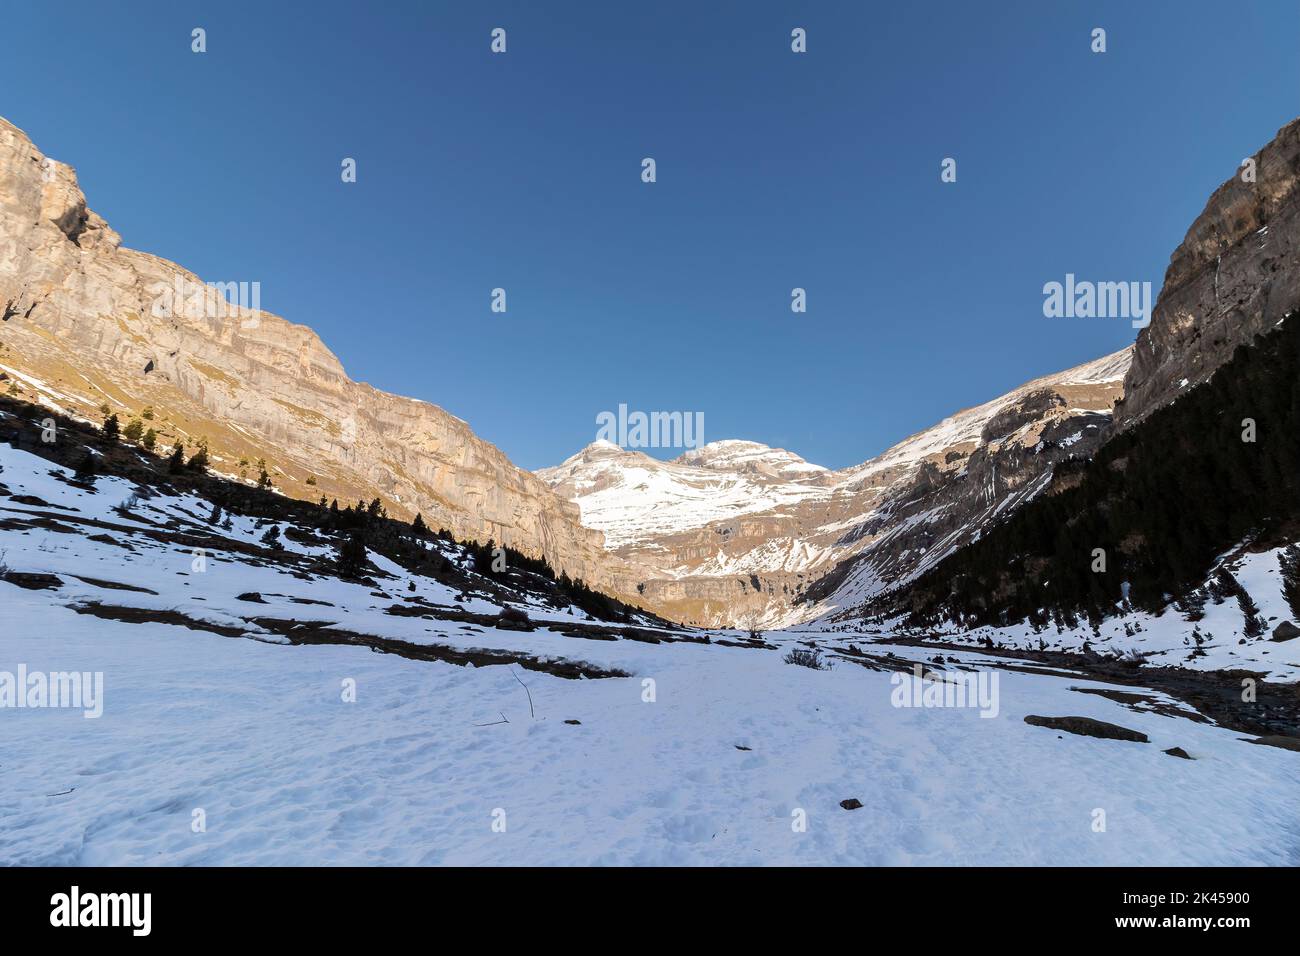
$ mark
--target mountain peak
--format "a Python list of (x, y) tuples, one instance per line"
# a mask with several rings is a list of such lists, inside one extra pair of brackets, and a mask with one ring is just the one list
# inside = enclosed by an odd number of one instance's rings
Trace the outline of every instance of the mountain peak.
[(629, 449), (607, 439), (597, 439), (588, 444), (556, 466), (549, 468), (539, 469), (537, 473), (551, 472), (563, 467), (623, 458), (639, 461), (654, 461), (650, 457), (635, 449)]
[(717, 471), (753, 474), (790, 481), (797, 481), (828, 473), (824, 467), (810, 463), (794, 453), (757, 442), (737, 439), (728, 439), (708, 443), (698, 448), (689, 450), (674, 459), (674, 463)]

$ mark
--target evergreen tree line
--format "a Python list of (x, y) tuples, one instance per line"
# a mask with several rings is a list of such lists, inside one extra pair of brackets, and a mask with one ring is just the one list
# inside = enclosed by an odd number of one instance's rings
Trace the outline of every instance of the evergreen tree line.
[[(154, 421), (153, 409), (146, 409), (123, 430), (118, 416), (105, 406), (99, 432), (101, 455), (91, 452), (93, 429), (57, 414), (59, 434), (84, 436), (82, 442), (35, 443), (31, 449), (73, 467), (75, 481), (92, 487), (99, 474), (120, 474), (142, 484), (189, 489), (214, 502), (208, 522), (230, 531), (234, 514), (273, 523), (260, 538), (269, 547), (281, 548), (279, 522), (313, 529), (336, 538), (335, 571), (344, 577), (363, 578), (369, 569), (367, 549), (386, 556), (408, 570), (431, 577), (460, 588), (473, 584), (439, 549), (427, 547), (425, 543), (436, 538), (469, 554), (472, 571), (508, 586), (538, 588), (526, 575), (550, 582), (540, 589), (603, 620), (629, 621), (633, 608), (553, 569), (545, 557), (531, 557), (513, 548), (458, 539), (448, 529), (431, 530), (419, 513), (410, 523), (389, 517), (379, 498), (343, 506), (322, 496), (317, 503), (276, 495), (264, 460), (258, 460), (259, 478), (255, 488), (210, 474), (208, 445), (202, 439), (187, 459), (184, 444), (179, 438), (167, 454), (156, 448), (157, 433), (140, 421)], [(112, 444), (124, 439), (145, 446), (146, 457), (114, 454)], [(24, 447), (22, 428), (14, 429), (8, 439), (15, 448)], [(36, 408), (20, 399), (1, 399), (17, 407)], [(286, 538), (299, 536), (291, 527), (283, 532)]]
[[(1244, 540), (1275, 541), (1300, 519), (1300, 316), (1282, 323), (1248, 347), (1241, 345), (1212, 378), (1122, 433), (1114, 434), (1089, 461), (1062, 465), (1053, 486), (972, 544), (948, 557), (910, 586), (881, 598), (872, 610), (910, 615), (911, 623), (922, 628), (945, 620), (965, 626), (1007, 624), (1028, 618), (1036, 627), (1050, 620), (1072, 627), (1081, 616), (1095, 623), (1122, 603), (1156, 613), (1172, 598), (1193, 615), (1205, 599), (1194, 591), (1205, 580), (1217, 556)], [(1300, 553), (1292, 547), (1284, 580), (1292, 606), (1300, 614)], [(1243, 590), (1220, 578), (1218, 586), (1241, 599), (1250, 631), (1259, 613)]]
[(323, 530), (344, 533), (337, 546), (337, 567), (341, 576), (356, 578), (365, 575), (367, 548), (394, 556), (404, 566), (444, 581), (452, 569), (440, 552), (426, 548), (415, 542), (436, 538), (459, 547), (469, 556), (471, 569), (476, 573), (505, 585), (527, 585), (524, 575), (534, 575), (552, 582), (557, 597), (599, 619), (626, 621), (631, 619), (630, 610), (626, 605), (588, 586), (581, 578), (573, 579), (565, 572), (557, 574), (544, 556), (533, 557), (489, 539), (485, 545), (470, 539), (458, 541), (450, 531), (441, 528), (435, 535), (428, 527), (419, 513), (408, 526), (389, 520), (379, 499), (340, 510), (335, 499), (326, 510), (323, 497), (319, 505), (329, 513)]
[(573, 579), (565, 572), (557, 574), (544, 556), (534, 558), (507, 546), (499, 546), (490, 538), (485, 546), (469, 540), (460, 542), (472, 557), (472, 564), (476, 573), (498, 580), (509, 578), (514, 571), (530, 573), (553, 581), (560, 597), (594, 617), (605, 620), (630, 620), (627, 605), (589, 587), (581, 578)]

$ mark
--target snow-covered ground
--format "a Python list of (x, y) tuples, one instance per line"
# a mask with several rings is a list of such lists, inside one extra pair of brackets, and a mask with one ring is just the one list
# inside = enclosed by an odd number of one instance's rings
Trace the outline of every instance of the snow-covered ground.
[[(786, 665), (778, 652), (673, 645), (622, 650), (617, 657), (636, 666), (633, 678), (574, 681), (502, 667), (464, 668), (339, 647), (289, 647), (192, 632), (165, 625), (128, 625), (83, 618), (24, 593), (3, 602), (4, 666), (104, 672), (104, 715), (92, 720), (71, 709), (6, 712), (0, 787), (0, 862), (34, 864), (779, 864), (1300, 864), (1300, 836), (1294, 797), (1300, 786), (1300, 755), (1239, 742), (1240, 734), (1169, 717), (1134, 713), (1111, 701), (1067, 690), (1080, 682), (1031, 675), (1001, 674), (999, 716), (984, 720), (973, 709), (895, 709), (889, 676), (847, 664), (824, 672)], [(1028, 713), (1091, 715), (1148, 733), (1150, 745), (1061, 735), (1022, 722)], [(356, 683), (356, 702), (344, 703), (341, 688), (348, 679)], [(1176, 745), (1197, 758), (1188, 762), (1160, 752)], [(647, 676), (655, 681), (655, 702), (642, 701)], [(195, 810), (206, 815), (206, 832), (192, 832)], [(1097, 809), (1105, 811), (1106, 831), (1092, 829)], [(862, 801), (859, 811), (839, 808), (848, 797)], [(799, 809), (808, 815), (803, 833), (794, 826)]]
[[(1246, 634), (1246, 619), (1239, 601), (1229, 594), (1217, 602), (1206, 594), (1201, 618), (1192, 622), (1173, 602), (1158, 614), (1117, 607), (1114, 614), (1100, 623), (1097, 633), (1082, 619), (1076, 627), (1059, 629), (1052, 623), (1036, 631), (1025, 621), (1004, 627), (936, 628), (929, 634), (958, 644), (979, 645), (987, 641), (1004, 648), (1082, 651), (1086, 647), (1102, 655), (1139, 654), (1148, 665), (1178, 667), (1196, 671), (1245, 670), (1277, 682), (1294, 683), (1300, 680), (1300, 637), (1274, 641), (1275, 629), (1283, 622), (1294, 622), (1295, 615), (1283, 595), (1280, 563), (1281, 547), (1257, 551), (1240, 548), (1221, 557), (1214, 570), (1227, 569), (1256, 604), (1265, 627), (1259, 635)], [(802, 628), (812, 632), (859, 628), (861, 623), (840, 624), (827, 617)], [(887, 631), (899, 622), (888, 622), (881, 626)], [(1208, 591), (1213, 572), (1202, 593)]]
[[(0, 549), (11, 572), (55, 574), (61, 587), (29, 591), (0, 580), (0, 671), (102, 673), (102, 716), (89, 718), (78, 708), (0, 708), (0, 864), (1300, 864), (1300, 753), (1244, 743), (1242, 733), (1075, 690), (1110, 687), (1075, 675), (987, 670), (995, 660), (973, 651), (947, 654), (946, 670), (997, 675), (992, 707), (897, 707), (897, 677), (834, 652), (852, 641), (882, 654), (862, 635), (768, 634), (774, 648), (723, 645), (743, 635), (713, 632), (710, 644), (565, 637), (558, 628), (584, 615), (530, 604), (530, 617), (562, 623), (530, 632), (385, 613), (413, 592), (431, 603), (456, 604), (456, 593), (378, 559), (380, 590), (290, 568), (296, 557), (262, 564), (214, 547), (196, 571), (194, 551), (140, 534), (108, 533), (134, 550), (76, 533), (31, 527), (31, 514), (58, 509), (12, 502), (13, 495), (36, 495), (76, 519), (132, 524), (112, 509), (132, 494), (124, 481), (101, 477), (93, 494), (58, 481), (50, 463), (0, 445)], [(539, 660), (579, 660), (631, 676), (574, 680), (514, 665), (475, 667), (412, 659), (353, 646), (290, 645), (249, 620), (259, 616), (294, 617), (419, 644), (504, 650)], [(108, 621), (70, 608), (86, 601), (179, 613), (243, 632), (230, 638), (173, 624)], [(1030, 715), (1094, 717), (1147, 734), (1149, 744), (1091, 738), (1025, 724)], [(205, 519), (211, 507), (199, 499), (158, 497), (134, 505), (141, 528)], [(834, 667), (819, 671), (785, 663), (784, 655), (802, 639), (822, 640)], [(932, 658), (932, 649), (894, 646), (897, 668)], [(265, 531), (236, 516), (230, 538), (253, 544)], [(1185, 761), (1161, 752), (1175, 746), (1196, 758)], [(285, 542), (306, 562), (314, 548)], [(238, 600), (252, 590), (270, 607)], [(497, 611), (481, 599), (466, 610)]]

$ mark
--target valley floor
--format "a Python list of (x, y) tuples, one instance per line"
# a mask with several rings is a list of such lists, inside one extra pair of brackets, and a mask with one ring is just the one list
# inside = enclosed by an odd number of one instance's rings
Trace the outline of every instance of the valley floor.
[[(826, 672), (785, 664), (777, 651), (683, 645), (638, 647), (615, 655), (634, 678), (571, 680), (505, 666), (476, 668), (408, 660), (349, 647), (293, 647), (194, 632), (170, 625), (98, 621), (7, 590), (0, 611), (4, 666), (23, 660), (30, 670), (86, 669), (105, 673), (105, 716), (89, 720), (73, 709), (16, 710), (4, 714), (0, 762), (0, 861), (19, 864), (1235, 864), (1300, 864), (1300, 754), (1241, 742), (1242, 734), (1176, 717), (1144, 713), (1069, 688), (1096, 685), (1063, 678), (1002, 672), (997, 717), (983, 718), (976, 709), (895, 708), (889, 675), (845, 662)], [(1149, 744), (1067, 735), (1023, 723), (1030, 714), (1091, 716), (1147, 733)], [(356, 702), (341, 701), (344, 678), (356, 681)], [(645, 676), (655, 679), (655, 702), (642, 702)], [(206, 815), (206, 832), (191, 832), (194, 809)], [(1196, 758), (1190, 762), (1161, 752), (1177, 745)], [(1105, 832), (1093, 832), (1096, 809), (1105, 811)], [(806, 811), (806, 831), (793, 826), (798, 809)], [(852, 797), (864, 805), (849, 812), (838, 804)]]
[[(101, 478), (94, 493), (74, 489), (47, 463), (2, 448), (8, 497), (0, 497), (0, 546), (11, 574), (54, 575), (59, 584), (37, 591), (0, 580), (0, 672), (102, 672), (103, 714), (94, 719), (73, 708), (0, 708), (0, 863), (81, 865), (352, 864), (774, 864), (1295, 865), (1300, 863), (1300, 753), (1245, 742), (1251, 735), (1214, 725), (1157, 690), (1136, 704), (1082, 691), (1117, 688), (1059, 668), (1003, 669), (1020, 663), (965, 649), (944, 649), (939, 670), (997, 675), (996, 695), (986, 707), (898, 707), (896, 672), (937, 652), (852, 634), (768, 634), (766, 647), (741, 646), (743, 634), (713, 632), (710, 643), (574, 637), (560, 632), (580, 615), (530, 606), (529, 615), (556, 627), (522, 631), (390, 613), (394, 600), (455, 601), (434, 582), (408, 579), (390, 565), (379, 588), (304, 574), (291, 563), (312, 548), (290, 543), (283, 565), (213, 552), (203, 573), (194, 573), (191, 552), (145, 534), (207, 514), (202, 502), (160, 498), (140, 502), (130, 530), (90, 538), (69, 528), (81, 518), (131, 524), (111, 510), (131, 491), (120, 479)], [(524, 663), (474, 667), (373, 652), (364, 647), (294, 644), (254, 623), (258, 616), (318, 621), (418, 644), (516, 653)], [(1092, 717), (1148, 735), (1148, 743), (1084, 736), (1025, 723), (1027, 715)], [(131, 623), (78, 612), (90, 602), (177, 614), (230, 631), (231, 637), (170, 623)], [(581, 661), (631, 676), (571, 680), (538, 668), (553, 660)], [(830, 670), (794, 666), (783, 659), (805, 639), (824, 645)], [(238, 518), (230, 538), (254, 543), (261, 532)], [(239, 598), (256, 590), (267, 607)], [(1194, 760), (1163, 753), (1177, 746)]]

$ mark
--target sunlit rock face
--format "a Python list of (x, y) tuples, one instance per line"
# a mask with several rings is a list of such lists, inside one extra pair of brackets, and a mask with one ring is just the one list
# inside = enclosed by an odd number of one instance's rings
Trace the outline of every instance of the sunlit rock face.
[(601, 535), (580, 525), (578, 508), (554, 495), (542, 481), (513, 465), (499, 449), (475, 436), (467, 424), (432, 404), (389, 394), (350, 379), (339, 361), (310, 328), (257, 309), (248, 295), (243, 307), (219, 305), (201, 295), (202, 279), (166, 259), (124, 248), (119, 235), (88, 207), (72, 167), (47, 159), (21, 130), (0, 119), (0, 367), (22, 395), (97, 421), (105, 404), (125, 422), (151, 407), (161, 449), (178, 439), (208, 442), (214, 471), (255, 478), (263, 458), (278, 489), (299, 498), (338, 498), (342, 503), (379, 496), (393, 514), (422, 514), (432, 528), (447, 527), (461, 537), (512, 545), (599, 587), (635, 589), (634, 576), (604, 551)]
[(1238, 345), (1248, 343), (1300, 304), (1300, 119), (1283, 127), (1275, 138), (1215, 191), (1171, 258), (1149, 326), (1139, 333), (1132, 365), (1125, 383), (1125, 399), (1115, 413), (1119, 427), (1127, 427), (1175, 398), (1183, 390), (1204, 381), (1229, 358)]

